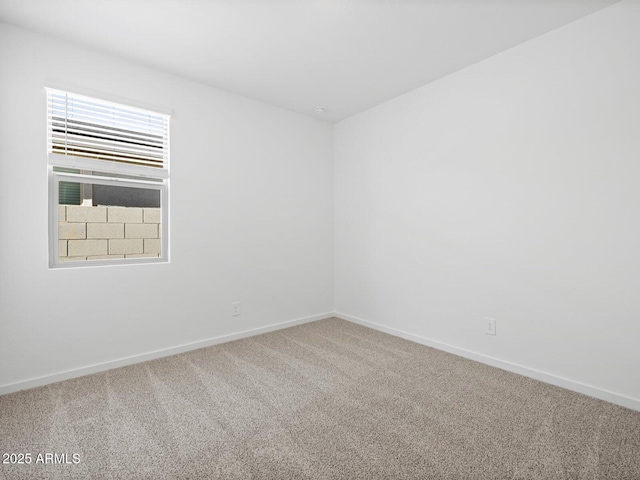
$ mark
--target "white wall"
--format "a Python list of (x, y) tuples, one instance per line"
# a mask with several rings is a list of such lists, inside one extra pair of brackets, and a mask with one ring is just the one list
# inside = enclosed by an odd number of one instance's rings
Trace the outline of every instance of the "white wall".
[[(339, 123), (335, 129), (336, 274), (336, 310), (349, 318), (360, 319), (506, 362), (510, 362), (580, 384), (629, 398), (640, 407), (640, 16), (639, 7), (622, 2)], [(497, 318), (497, 337), (483, 334), (484, 316)]]
[[(0, 23), (0, 389), (13, 390), (19, 382), (170, 347), (333, 311), (333, 205), (332, 126), (303, 116), (9, 26)], [(171, 108), (171, 264), (49, 270), (47, 256), (47, 191), (46, 112), (44, 87), (49, 85), (147, 107)], [(242, 316), (231, 317), (231, 302), (242, 301)], [(98, 314), (87, 306), (97, 303), (104, 306)], [(18, 202), (22, 209), (9, 209)]]

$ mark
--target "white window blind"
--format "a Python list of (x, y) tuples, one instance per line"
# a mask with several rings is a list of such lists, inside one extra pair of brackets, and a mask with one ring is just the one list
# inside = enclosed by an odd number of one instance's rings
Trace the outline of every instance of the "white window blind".
[[(132, 167), (139, 171), (156, 172), (153, 176), (168, 169), (169, 155), (169, 116), (128, 106), (51, 89), (47, 89), (48, 119), (48, 151), (55, 156), (76, 157), (91, 159), (90, 165), (99, 170), (103, 164), (106, 171), (113, 171), (113, 167), (119, 166), (123, 171)], [(106, 161), (112, 166), (107, 167)]]

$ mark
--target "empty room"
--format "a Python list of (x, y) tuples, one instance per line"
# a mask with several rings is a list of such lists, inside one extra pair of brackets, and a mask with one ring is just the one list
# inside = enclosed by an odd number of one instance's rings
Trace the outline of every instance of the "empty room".
[(0, 0), (0, 480), (28, 479), (483, 480), (640, 480), (640, 2), (620, 0)]

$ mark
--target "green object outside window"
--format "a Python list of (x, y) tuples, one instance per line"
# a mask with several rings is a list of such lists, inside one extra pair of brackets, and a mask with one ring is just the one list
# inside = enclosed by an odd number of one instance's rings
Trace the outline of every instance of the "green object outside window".
[[(59, 184), (59, 198), (58, 205), (81, 205), (81, 184), (74, 182), (67, 182), (61, 181)], [(55, 168), (56, 171), (68, 173), (80, 173), (80, 170), (64, 168)]]

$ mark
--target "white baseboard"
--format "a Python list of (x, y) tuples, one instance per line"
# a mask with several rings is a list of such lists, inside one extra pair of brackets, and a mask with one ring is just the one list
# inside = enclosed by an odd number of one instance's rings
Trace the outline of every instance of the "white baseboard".
[(518, 364), (489, 356), (382, 325), (339, 312), (330, 312), (266, 326), (154, 351), (48, 375), (0, 386), (0, 396), (22, 390), (41, 386), (65, 380), (164, 357), (261, 334), (323, 319), (335, 317), (418, 343), (499, 368), (522, 375), (631, 409), (640, 411), (640, 400)]
[(333, 311), (328, 313), (311, 316), (230, 334), (168, 348), (131, 356), (56, 373), (0, 386), (0, 395), (8, 394), (22, 390), (33, 388), (69, 379), (83, 376), (164, 357), (244, 338), (328, 318), (334, 317)]
[(334, 312), (335, 317), (418, 343), (502, 369), (583, 394), (634, 410), (640, 411), (640, 400), (579, 382), (535, 369), (468, 350), (382, 325), (338, 312)]

